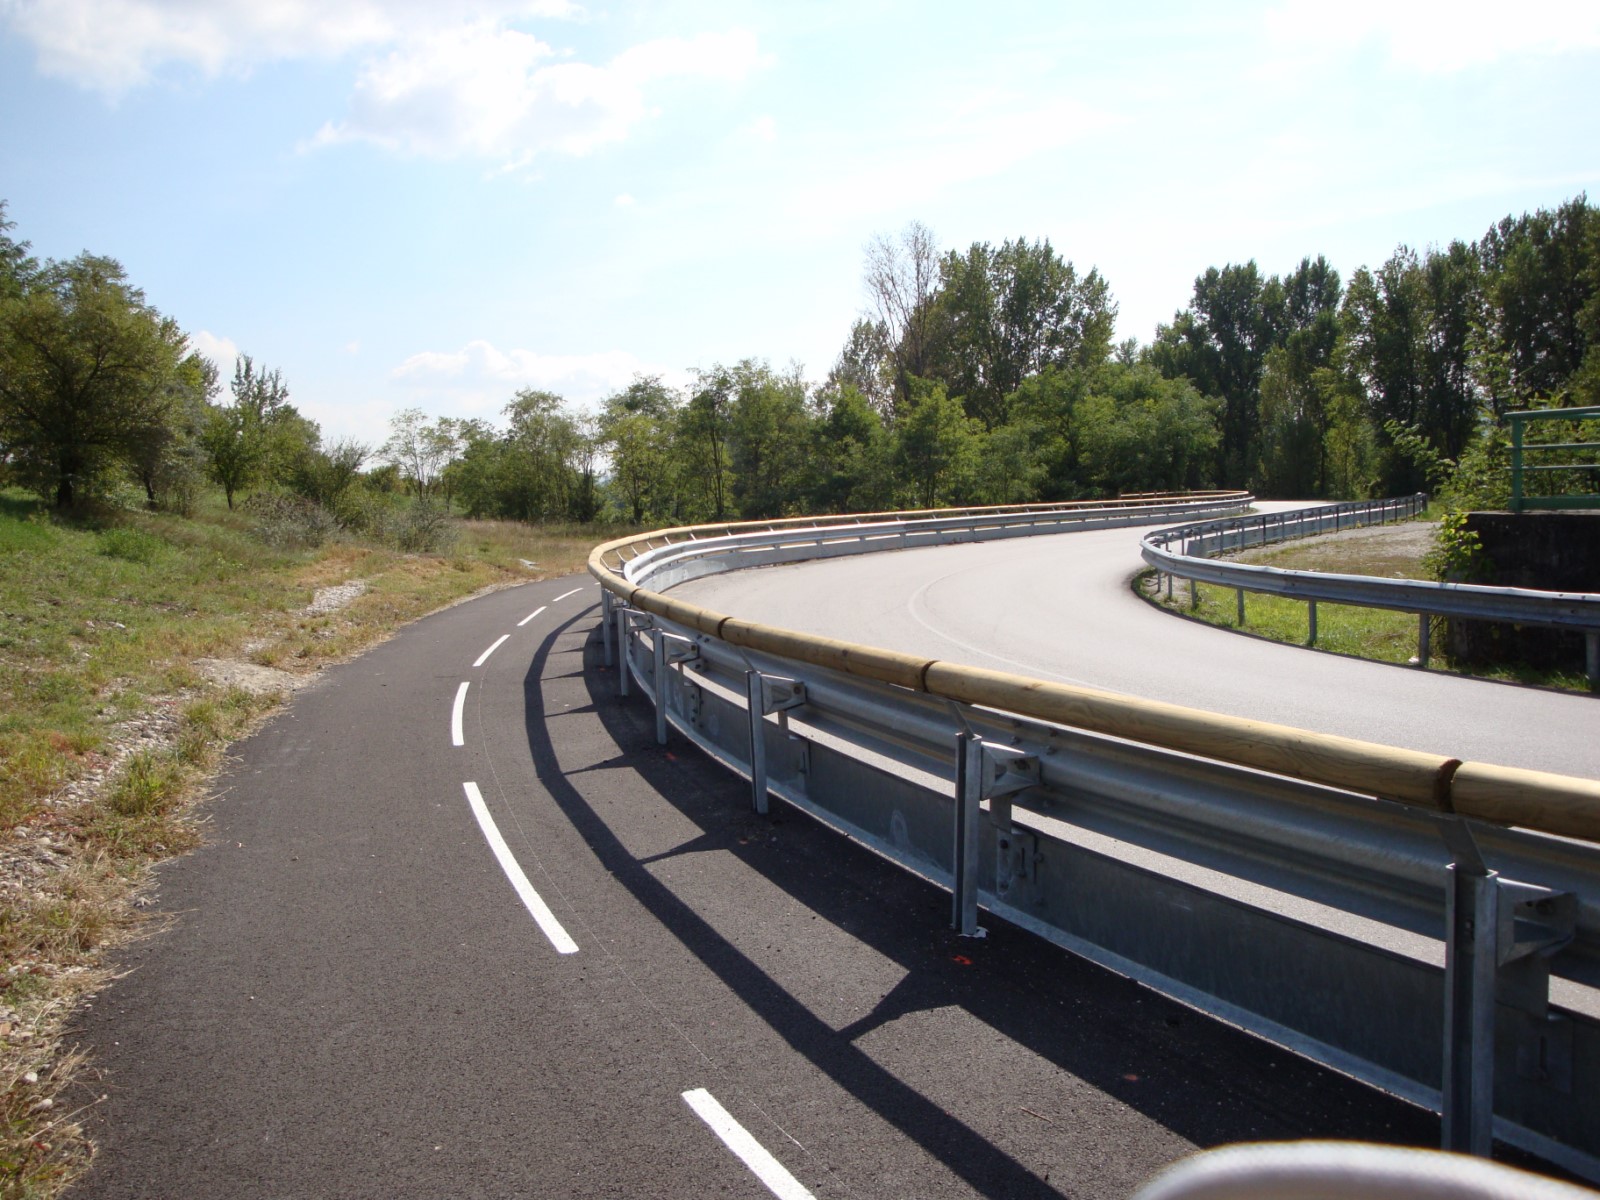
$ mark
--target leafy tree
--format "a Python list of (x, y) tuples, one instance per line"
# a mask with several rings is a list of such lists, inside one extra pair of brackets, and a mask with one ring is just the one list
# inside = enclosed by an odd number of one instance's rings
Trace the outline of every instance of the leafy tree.
[(675, 426), (674, 458), (679, 468), (679, 494), (689, 514), (708, 516), (713, 522), (727, 520), (731, 491), (731, 458), (729, 446), (732, 432), (732, 407), (737, 385), (732, 372), (715, 364), (710, 370), (699, 372), (690, 397)]
[(849, 337), (825, 380), (823, 387), (835, 394), (841, 394), (846, 389), (854, 389), (878, 413), (885, 416), (893, 412), (895, 393), (895, 366), (892, 343), (887, 325), (881, 320), (861, 318), (853, 323)]
[(1542, 210), (1515, 218), (1508, 216), (1488, 231), (1478, 246), (1486, 278), (1485, 349), (1505, 367), (1492, 399), (1497, 418), (1509, 408), (1528, 408), (1536, 397), (1553, 398), (1565, 391), (1588, 355), (1593, 318), (1584, 317), (1600, 292), (1600, 268), (1595, 267), (1595, 255), (1600, 249), (1600, 210), (1591, 207), (1583, 194), (1550, 211)]
[(611, 461), (609, 488), (636, 526), (672, 510), (670, 492), (673, 475), (672, 450), (673, 425), (677, 415), (678, 397), (657, 377), (639, 377), (603, 402), (598, 420), (597, 435)]
[(181, 362), (169, 386), (172, 402), (167, 422), (160, 434), (140, 444), (130, 457), (129, 466), (134, 478), (145, 490), (147, 505), (153, 509), (165, 509), (187, 515), (191, 512), (207, 474), (207, 455), (202, 441), (208, 418), (208, 401), (218, 388), (215, 364), (193, 352)]
[(906, 487), (913, 504), (923, 509), (962, 500), (980, 451), (981, 425), (967, 416), (959, 400), (948, 395), (942, 383), (914, 379), (909, 404), (895, 428), (897, 476)]
[(440, 487), (445, 471), (461, 451), (461, 436), (455, 419), (443, 416), (431, 422), (420, 408), (406, 408), (390, 419), (390, 436), (378, 451), (380, 459), (396, 466), (407, 485), (419, 497), (430, 496)]
[(38, 262), (28, 254), (30, 243), (14, 241), (9, 232), (16, 226), (6, 215), (7, 203), (0, 199), (0, 301), (20, 298), (29, 287), (38, 272)]
[(747, 519), (780, 516), (792, 511), (802, 495), (807, 468), (806, 453), (810, 437), (805, 384), (797, 370), (781, 377), (765, 365), (746, 360), (732, 370), (735, 390), (730, 413), (729, 448), (732, 495), (740, 516)]
[(1201, 395), (1189, 381), (1167, 379), (1150, 364), (1125, 367), (1115, 363), (1107, 367), (1073, 409), (1082, 472), (1088, 483), (1103, 493), (1181, 489), (1208, 486), (1219, 438), (1215, 417), (1216, 401)]
[(885, 510), (892, 504), (893, 491), (887, 459), (890, 453), (890, 440), (878, 410), (853, 385), (840, 388), (825, 387), (815, 398), (806, 493), (808, 511), (840, 513)]
[(238, 356), (231, 386), (232, 404), (210, 406), (199, 439), (208, 457), (208, 469), (212, 480), (222, 487), (229, 508), (233, 509), (238, 493), (270, 481), (292, 484), (292, 478), (298, 470), (303, 478), (302, 459), (315, 451), (320, 432), (289, 403), (289, 393), (280, 371), (259, 369), (250, 355)]
[(126, 464), (164, 434), (174, 400), (174, 385), (187, 341), (175, 322), (148, 306), (141, 291), (128, 284), (122, 267), (112, 259), (85, 254), (64, 263), (51, 262), (0, 303), (0, 450), (20, 476), (65, 510), (116, 466)]

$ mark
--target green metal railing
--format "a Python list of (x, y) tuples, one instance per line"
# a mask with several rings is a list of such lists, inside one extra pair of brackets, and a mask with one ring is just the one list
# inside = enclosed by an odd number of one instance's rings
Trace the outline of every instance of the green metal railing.
[[(1562, 420), (1572, 422), (1600, 419), (1600, 407), (1533, 410), (1507, 413), (1512, 435), (1511, 480), (1512, 486), (1511, 511), (1518, 512), (1534, 509), (1600, 508), (1600, 491), (1570, 492), (1563, 494), (1530, 496), (1525, 494), (1524, 472), (1600, 471), (1600, 446), (1600, 442), (1525, 443), (1525, 426), (1530, 422), (1540, 420)], [(1587, 461), (1524, 463), (1524, 454), (1588, 451)]]

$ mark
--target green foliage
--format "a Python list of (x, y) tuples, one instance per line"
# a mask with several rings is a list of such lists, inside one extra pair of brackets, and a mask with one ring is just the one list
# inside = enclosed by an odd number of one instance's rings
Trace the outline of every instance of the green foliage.
[(151, 445), (166, 440), (182, 377), (185, 337), (175, 322), (150, 307), (115, 260), (86, 254), (65, 263), (51, 262), (0, 297), (0, 443), (16, 476), (64, 509), (104, 487), (118, 468), (155, 455)]
[(121, 559), (130, 562), (148, 565), (157, 559), (166, 549), (166, 544), (159, 538), (143, 530), (129, 527), (114, 527), (99, 534), (99, 553), (108, 557)]
[(1460, 582), (1486, 582), (1486, 567), (1481, 540), (1476, 532), (1466, 528), (1467, 511), (1448, 511), (1441, 517), (1432, 548), (1422, 561), (1424, 569), (1437, 580)]
[(914, 379), (907, 411), (896, 427), (895, 471), (915, 507), (928, 508), (960, 502), (965, 496), (980, 450), (982, 431), (979, 422), (967, 416), (959, 399), (948, 396), (942, 383)]
[(310, 498), (281, 492), (257, 492), (243, 503), (241, 510), (249, 521), (252, 534), (267, 545), (277, 548), (314, 548), (323, 545), (338, 530), (338, 522), (326, 508)]

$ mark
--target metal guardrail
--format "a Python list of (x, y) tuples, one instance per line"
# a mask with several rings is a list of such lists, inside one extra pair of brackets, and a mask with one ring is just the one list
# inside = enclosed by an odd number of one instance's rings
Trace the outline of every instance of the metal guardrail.
[(1308, 603), (1308, 644), (1316, 643), (1318, 601), (1408, 612), (1418, 614), (1418, 664), (1426, 669), (1430, 658), (1430, 621), (1436, 617), (1490, 621), (1582, 631), (1587, 643), (1586, 668), (1591, 688), (1600, 689), (1600, 593), (1575, 593), (1289, 570), (1254, 564), (1213, 560), (1211, 556), (1251, 547), (1418, 515), (1426, 505), (1426, 496), (1419, 495), (1390, 500), (1362, 502), (1188, 525), (1151, 532), (1140, 541), (1143, 560), (1169, 579), (1174, 577), (1236, 589), (1242, 624), (1245, 592), (1278, 595)]
[[(655, 702), (659, 739), (675, 730), (750, 780), (753, 807), (763, 812), (775, 794), (952, 892), (952, 924), (979, 935), (980, 906), (1073, 951), (1260, 1035), (1443, 1113), (1447, 1146), (1487, 1153), (1492, 1133), (1591, 1178), (1600, 1178), (1600, 1107), (1574, 1102), (1593, 1090), (1600, 1057), (1600, 844), (1600, 783), (1443, 758), (953, 664), (763, 626), (661, 594), (654, 569), (669, 577), (685, 563), (665, 555), (626, 571), (666, 538), (653, 534), (596, 548), (589, 567), (605, 588), (607, 654), (624, 656), (620, 687), (641, 686)], [(797, 551), (792, 528), (756, 529), (693, 558), (696, 572), (749, 565)], [(882, 528), (854, 546), (901, 544)], [(813, 535), (816, 554), (846, 542)]]
[(1526, 426), (1530, 422), (1555, 420), (1571, 422), (1600, 419), (1600, 407), (1533, 410), (1506, 413), (1511, 429), (1511, 511), (1520, 512), (1529, 509), (1568, 509), (1600, 507), (1600, 495), (1592, 487), (1584, 492), (1529, 497), (1525, 493), (1525, 473), (1532, 472), (1567, 474), (1600, 471), (1600, 456), (1590, 453), (1589, 461), (1530, 464), (1525, 461), (1528, 455), (1544, 453), (1600, 450), (1600, 442), (1531, 443), (1525, 440)]

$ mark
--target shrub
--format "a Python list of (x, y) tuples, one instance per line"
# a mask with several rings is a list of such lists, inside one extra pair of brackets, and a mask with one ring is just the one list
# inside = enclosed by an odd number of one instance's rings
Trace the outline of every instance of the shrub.
[(294, 547), (317, 548), (337, 531), (338, 524), (332, 515), (320, 504), (304, 497), (276, 492), (260, 492), (251, 496), (242, 507), (251, 524), (251, 532), (263, 542), (276, 547)]

